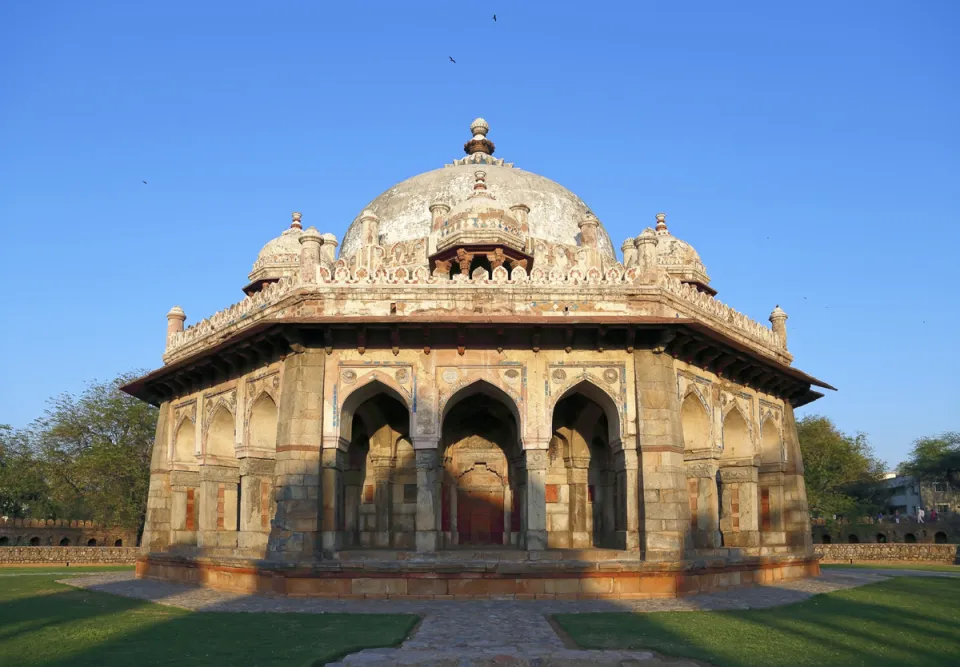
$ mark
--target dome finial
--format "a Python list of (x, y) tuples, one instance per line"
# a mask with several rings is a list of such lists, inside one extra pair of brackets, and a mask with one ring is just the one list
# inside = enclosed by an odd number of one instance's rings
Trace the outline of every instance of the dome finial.
[(291, 228), (296, 229), (302, 229), (301, 219), (303, 215), (299, 212), (293, 212), (292, 217)]
[(494, 143), (486, 138), (489, 128), (488, 123), (482, 118), (477, 118), (471, 124), (470, 129), (473, 134), (472, 139), (464, 144), (464, 149), (466, 154), (471, 155), (478, 153), (483, 153), (489, 155), (493, 155), (495, 148)]
[(657, 232), (669, 232), (665, 221), (666, 217), (666, 213), (657, 213), (656, 216), (656, 226), (655, 228)]

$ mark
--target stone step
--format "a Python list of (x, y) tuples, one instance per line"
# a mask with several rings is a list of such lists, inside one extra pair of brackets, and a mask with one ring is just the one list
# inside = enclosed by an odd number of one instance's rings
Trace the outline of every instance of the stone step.
[(658, 667), (701, 667), (703, 663), (667, 658), (661, 658), (648, 651), (582, 650), (565, 649), (523, 650), (519, 651), (510, 647), (503, 647), (502, 651), (496, 648), (474, 651), (385, 649), (367, 649), (345, 657), (340, 662), (328, 663), (326, 667), (414, 667), (423, 665), (433, 667)]

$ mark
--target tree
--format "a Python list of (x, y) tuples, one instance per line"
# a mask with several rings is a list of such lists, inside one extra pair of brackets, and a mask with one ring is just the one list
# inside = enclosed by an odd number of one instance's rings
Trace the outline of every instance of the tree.
[(135, 374), (125, 374), (109, 382), (93, 382), (79, 395), (64, 393), (52, 399), (45, 415), (28, 427), (30, 446), (39, 462), (49, 492), (48, 505), (59, 515), (53, 518), (87, 519), (139, 530), (145, 519), (151, 452), (158, 413), (157, 409), (120, 391), (119, 387), (133, 378)]
[(810, 512), (820, 516), (830, 517), (835, 514), (848, 516), (861, 515), (870, 515), (885, 506), (886, 494), (879, 483), (886, 465), (874, 456), (865, 434), (859, 433), (851, 437), (839, 430), (830, 419), (819, 415), (811, 415), (798, 420), (797, 425), (799, 440), (804, 466), (804, 475)]
[(30, 516), (37, 518), (52, 518), (57, 513), (50, 501), (50, 494), (41, 464), (30, 447), (30, 433), (24, 430), (15, 429), (8, 425), (0, 425), (0, 516), (19, 518)]
[(900, 473), (912, 475), (923, 481), (932, 482), (944, 482), (956, 489), (960, 489), (960, 432), (946, 432), (935, 436), (920, 438), (914, 442), (909, 460), (900, 466)]

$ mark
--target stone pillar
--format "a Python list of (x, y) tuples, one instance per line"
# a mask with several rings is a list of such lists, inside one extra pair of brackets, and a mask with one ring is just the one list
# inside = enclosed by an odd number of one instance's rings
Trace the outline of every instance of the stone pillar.
[(793, 407), (785, 401), (783, 436), (787, 455), (786, 470), (783, 480), (783, 520), (786, 543), (798, 552), (808, 556), (813, 553), (812, 537), (808, 505), (803, 475), (804, 470), (801, 456)]
[(634, 239), (628, 238), (623, 243), (621, 249), (623, 253), (624, 260), (623, 261), (625, 269), (631, 268), (637, 264), (637, 248)]
[(783, 517), (784, 475), (781, 464), (761, 467), (758, 477), (758, 491), (757, 508), (761, 547), (782, 546), (786, 544), (786, 537), (783, 524)]
[(169, 402), (164, 402), (159, 409), (158, 418), (152, 450), (146, 518), (141, 544), (141, 551), (145, 553), (161, 551), (171, 544), (171, 518), (172, 501), (170, 483), (170, 476), (168, 418), (171, 408)]
[(769, 320), (771, 323), (773, 332), (777, 335), (784, 350), (787, 350), (787, 332), (785, 323), (789, 316), (777, 305), (770, 315)]
[(342, 448), (339, 442), (336, 447), (324, 447), (322, 454), (322, 503), (321, 540), (323, 551), (329, 554), (341, 550), (344, 542), (343, 533), (345, 522), (344, 502), (345, 498), (344, 475), (347, 462), (346, 442)]
[(760, 543), (757, 506), (758, 489), (757, 478), (757, 468), (753, 466), (721, 466), (719, 470), (722, 484), (722, 508), (720, 526), (724, 546), (744, 549), (759, 547)]
[(238, 538), (238, 549), (254, 550), (256, 557), (264, 557), (270, 532), (270, 520), (274, 513), (275, 501), (273, 487), (274, 481), (275, 463), (272, 459), (244, 458), (240, 460), (240, 534)]
[(268, 558), (281, 561), (314, 560), (320, 546), (320, 472), (325, 355), (323, 348), (298, 346), (298, 350), (284, 358), (281, 379), (281, 392), (278, 410), (278, 428), (274, 483), (276, 503), (276, 511), (268, 543)]
[(647, 228), (636, 238), (635, 242), (638, 253), (638, 258), (637, 263), (639, 270), (638, 280), (645, 284), (652, 284), (656, 283), (658, 272), (658, 266), (656, 250), (658, 240), (654, 231)]
[(717, 461), (710, 459), (687, 462), (686, 471), (688, 486), (688, 500), (690, 512), (690, 525), (691, 539), (688, 543), (688, 548), (707, 549), (719, 548), (721, 544), (719, 517), (719, 500), (717, 493), (716, 477), (718, 469)]
[(524, 448), (524, 460), (526, 472), (525, 499), (526, 503), (525, 520), (525, 548), (530, 551), (547, 549), (546, 510), (545, 483), (548, 464), (547, 455), (548, 440), (528, 444), (539, 447)]
[(589, 465), (590, 459), (586, 457), (573, 457), (570, 471), (568, 487), (570, 547), (575, 548), (590, 548), (593, 544), (593, 537), (591, 533), (588, 515), (589, 494), (588, 490), (589, 478)]
[(194, 471), (171, 471), (170, 476), (171, 504), (171, 529), (170, 536), (171, 546), (197, 546), (198, 542), (199, 518), (201, 501), (199, 473)]
[(677, 379), (673, 357), (653, 349), (637, 349), (633, 352), (637, 394), (637, 431), (641, 455), (642, 473), (641, 543), (647, 560), (680, 560), (686, 549), (685, 539), (690, 523), (686, 478), (683, 456), (684, 447), (677, 387)]
[(238, 519), (238, 501), (239, 469), (235, 467), (204, 465), (200, 467), (200, 501), (198, 546), (206, 548), (233, 548), (237, 547)]
[(617, 530), (617, 543), (619, 548), (630, 551), (637, 551), (641, 549), (640, 538), (640, 490), (639, 467), (639, 456), (631, 440), (628, 446), (621, 447), (617, 454), (617, 460), (616, 464), (621, 481), (619, 485), (623, 498), (624, 515), (621, 529)]
[(309, 227), (300, 234), (299, 241), (301, 245), (300, 266), (300, 276), (302, 281), (308, 283), (316, 282), (317, 276), (317, 268), (320, 263), (320, 258), (321, 246), (323, 239), (317, 230), (313, 227)]
[(416, 550), (420, 552), (429, 552), (436, 551), (439, 543), (438, 534), (440, 511), (439, 464), (438, 441), (424, 441), (415, 440), (414, 445), (416, 453), (417, 489), (417, 507), (415, 520), (416, 532)]
[(173, 334), (183, 332), (186, 316), (183, 310), (180, 306), (175, 306), (167, 313), (167, 326), (166, 347), (169, 348), (171, 340)]
[(373, 457), (372, 461), (375, 480), (375, 491), (374, 500), (376, 515), (376, 532), (374, 536), (374, 546), (380, 548), (388, 548), (392, 546), (392, 521), (393, 477), (396, 459), (392, 457)]
[(321, 263), (333, 272), (333, 266), (336, 261), (336, 249), (338, 246), (338, 242), (335, 236), (331, 233), (323, 233), (322, 238), (323, 242), (320, 251)]

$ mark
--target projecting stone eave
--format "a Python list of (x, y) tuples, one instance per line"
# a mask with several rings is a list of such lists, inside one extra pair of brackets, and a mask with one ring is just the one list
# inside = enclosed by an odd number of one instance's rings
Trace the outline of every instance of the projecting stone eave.
[[(822, 395), (809, 390), (811, 385), (831, 389), (835, 388), (789, 365), (789, 361), (748, 343), (702, 318), (688, 317), (673, 309), (676, 305), (656, 288), (641, 288), (631, 290), (630, 304), (635, 312), (594, 313), (579, 315), (555, 311), (543, 314), (509, 312), (471, 313), (440, 309), (406, 315), (378, 313), (352, 315), (322, 314), (323, 302), (315, 298), (330, 295), (307, 290), (291, 294), (252, 317), (246, 318), (167, 357), (166, 365), (123, 386), (124, 391), (152, 404), (158, 404), (183, 392), (186, 387), (204, 383), (218, 374), (227, 375), (250, 360), (284, 355), (294, 349), (305, 332), (319, 345), (333, 344), (323, 338), (325, 331), (356, 331), (365, 326), (375, 330), (408, 331), (432, 327), (451, 329), (517, 328), (551, 332), (600, 328), (618, 332), (623, 339), (619, 344), (630, 349), (633, 345), (625, 338), (646, 330), (657, 339), (651, 342), (672, 356), (713, 368), (720, 375), (757, 383), (793, 402), (808, 403)], [(540, 300), (563, 298), (562, 290), (552, 289), (548, 297), (540, 289)], [(443, 299), (434, 287), (434, 298)], [(579, 289), (577, 294), (583, 299), (584, 289)], [(404, 343), (405, 348), (418, 346)], [(345, 342), (341, 336), (337, 346)]]

